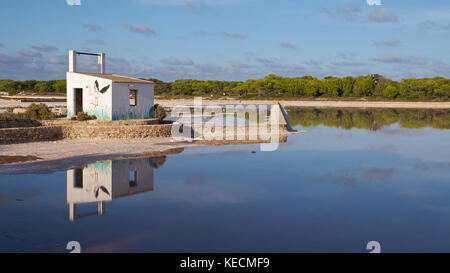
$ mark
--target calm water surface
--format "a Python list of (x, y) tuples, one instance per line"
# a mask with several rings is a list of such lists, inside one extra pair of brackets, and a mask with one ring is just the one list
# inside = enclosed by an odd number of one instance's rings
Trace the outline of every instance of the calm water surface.
[(400, 110), (379, 110), (293, 109), (288, 110), (291, 123), (298, 129), (308, 129), (307, 133), (292, 136), (275, 152), (260, 152), (257, 145), (190, 148), (179, 154), (165, 157), (124, 160), (111, 160), (89, 163), (77, 169), (44, 174), (0, 175), (0, 252), (67, 252), (65, 247), (68, 241), (80, 241), (83, 252), (367, 252), (366, 245), (369, 241), (380, 241), (383, 252), (450, 252), (450, 111)]

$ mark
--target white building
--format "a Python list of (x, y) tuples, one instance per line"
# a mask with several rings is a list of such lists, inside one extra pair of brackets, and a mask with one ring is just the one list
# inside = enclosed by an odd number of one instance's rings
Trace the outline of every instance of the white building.
[[(90, 115), (95, 115), (98, 120), (119, 120), (152, 118), (154, 107), (154, 86), (153, 82), (139, 79), (111, 74), (105, 74), (105, 54), (101, 53), (97, 54), (78, 52), (72, 49), (69, 53), (69, 72), (67, 72), (67, 117), (71, 118), (80, 112), (84, 112)], [(85, 55), (98, 56), (99, 73), (83, 73), (77, 72), (76, 59), (77, 55)]]

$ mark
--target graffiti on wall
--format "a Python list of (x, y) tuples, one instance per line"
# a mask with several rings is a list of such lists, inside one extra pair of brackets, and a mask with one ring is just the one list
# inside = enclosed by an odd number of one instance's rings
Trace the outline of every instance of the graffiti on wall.
[(110, 87), (110, 85), (108, 85), (100, 89), (99, 83), (96, 79), (94, 83), (91, 88), (91, 86), (87, 85), (86, 88), (88, 90), (89, 98), (90, 98), (89, 105), (89, 113), (94, 115), (98, 118), (104, 119), (103, 118), (109, 119), (108, 115), (109, 111), (108, 110), (110, 106), (108, 105), (101, 107), (99, 102), (99, 98), (100, 98), (102, 94), (106, 93)]
[[(101, 191), (109, 197), (110, 197), (110, 193), (106, 187), (104, 177), (108, 177), (111, 172), (111, 161), (102, 161), (89, 165), (86, 167), (86, 171), (89, 175), (89, 182), (85, 190), (87, 192), (91, 192), (97, 200)], [(101, 178), (103, 179), (99, 179), (99, 175)]]

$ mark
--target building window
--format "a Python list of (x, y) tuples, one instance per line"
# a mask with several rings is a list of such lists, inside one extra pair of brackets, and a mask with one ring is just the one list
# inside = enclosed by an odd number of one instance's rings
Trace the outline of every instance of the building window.
[(132, 170), (131, 172), (130, 170), (129, 177), (129, 186), (132, 187), (136, 187), (137, 185), (137, 170)]
[(130, 89), (129, 98), (130, 102), (130, 106), (137, 106), (137, 96), (138, 90), (132, 89)]

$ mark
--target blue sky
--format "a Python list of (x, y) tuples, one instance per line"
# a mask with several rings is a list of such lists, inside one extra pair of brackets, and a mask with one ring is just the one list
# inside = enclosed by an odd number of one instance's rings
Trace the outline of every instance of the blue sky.
[[(10, 1), (0, 9), (0, 78), (11, 78), (16, 80), (35, 79), (42, 80), (64, 78), (67, 70), (67, 51), (71, 49), (93, 52), (106, 52), (107, 72), (147, 78), (157, 78), (167, 81), (190, 78), (209, 80), (245, 80), (249, 78), (261, 78), (270, 73), (293, 77), (307, 74), (318, 77), (331, 76), (362, 75), (378, 73), (397, 80), (408, 77), (430, 77), (439, 76), (450, 77), (450, 0), (381, 0), (381, 5), (369, 5), (366, 0), (131, 0), (81, 0), (81, 5), (68, 5), (78, 0), (17, 0)], [(83, 71), (96, 71), (95, 58), (79, 57), (79, 69)]]

